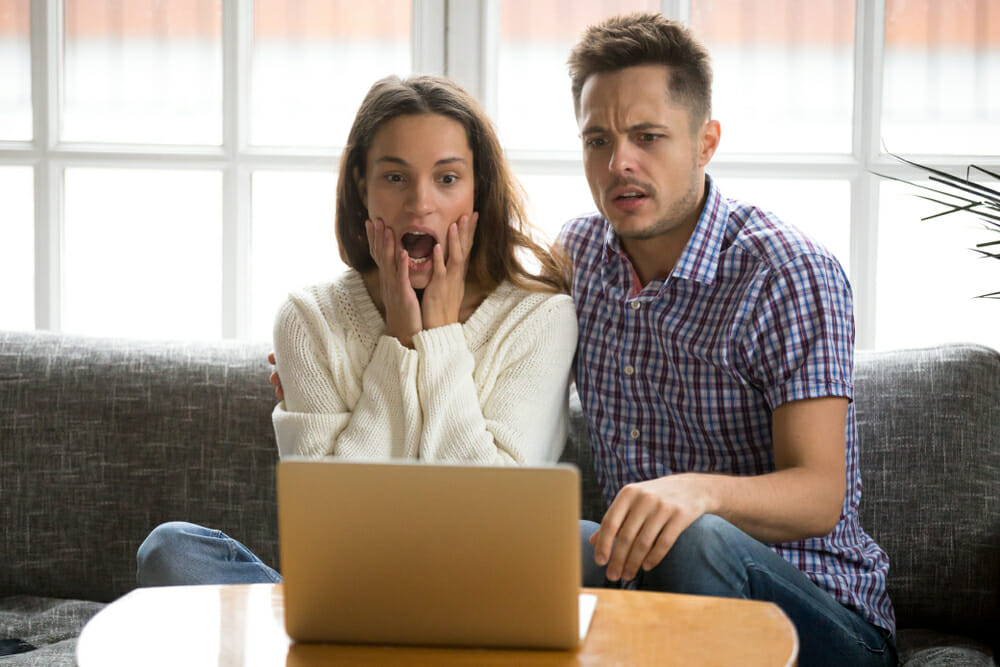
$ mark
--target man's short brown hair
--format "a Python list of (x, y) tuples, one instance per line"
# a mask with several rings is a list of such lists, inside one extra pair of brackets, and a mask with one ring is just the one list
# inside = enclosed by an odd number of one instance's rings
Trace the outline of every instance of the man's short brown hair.
[(693, 132), (711, 118), (712, 68), (708, 51), (682, 23), (667, 18), (660, 14), (636, 13), (611, 18), (587, 28), (572, 50), (568, 61), (575, 111), (579, 117), (582, 88), (589, 77), (599, 73), (612, 72), (639, 65), (663, 65), (669, 68), (668, 89), (673, 99), (690, 108)]

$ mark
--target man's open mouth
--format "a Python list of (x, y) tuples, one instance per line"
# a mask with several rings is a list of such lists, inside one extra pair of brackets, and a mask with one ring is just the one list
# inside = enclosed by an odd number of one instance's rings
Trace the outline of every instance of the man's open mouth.
[(638, 199), (646, 197), (645, 193), (637, 192), (628, 192), (620, 195), (615, 199), (622, 200), (631, 200)]

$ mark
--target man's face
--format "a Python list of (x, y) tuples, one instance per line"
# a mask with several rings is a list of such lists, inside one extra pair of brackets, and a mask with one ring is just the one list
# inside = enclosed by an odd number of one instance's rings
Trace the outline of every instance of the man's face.
[(671, 99), (668, 89), (668, 67), (659, 65), (642, 65), (590, 76), (582, 88), (578, 121), (581, 131), (585, 171), (595, 203), (622, 239), (648, 239), (667, 234), (689, 235), (698, 221), (704, 189), (704, 167), (711, 157), (718, 142), (718, 123), (710, 122), (692, 132), (689, 109)]

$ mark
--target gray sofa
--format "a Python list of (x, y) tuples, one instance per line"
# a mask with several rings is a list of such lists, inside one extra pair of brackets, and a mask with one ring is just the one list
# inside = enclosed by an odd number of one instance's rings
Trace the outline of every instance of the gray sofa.
[[(242, 540), (267, 562), (277, 565), (274, 471), (276, 451), (269, 419), (274, 397), (267, 381), (266, 344), (141, 342), (34, 333), (0, 332), (0, 547), (0, 653), (22, 652), (0, 659), (0, 665), (73, 665), (75, 640), (85, 622), (104, 605), (134, 588), (135, 549), (151, 528), (164, 520), (184, 519), (216, 527)], [(891, 556), (889, 588), (898, 616), (900, 653), (906, 665), (993, 664), (990, 642), (998, 629), (997, 601), (1000, 582), (1000, 354), (974, 345), (950, 345), (930, 349), (858, 354), (856, 369), (856, 404), (862, 449), (863, 525)], [(598, 519), (604, 506), (593, 479), (589, 448), (578, 402), (573, 401), (574, 419), (564, 458), (577, 464), (583, 473), (583, 515)]]

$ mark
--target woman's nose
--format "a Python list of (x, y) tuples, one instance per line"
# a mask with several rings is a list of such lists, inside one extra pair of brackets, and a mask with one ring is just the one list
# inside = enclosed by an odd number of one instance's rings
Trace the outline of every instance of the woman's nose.
[(431, 183), (420, 180), (415, 182), (409, 193), (408, 203), (408, 207), (413, 214), (418, 215), (425, 215), (433, 210), (434, 195)]

